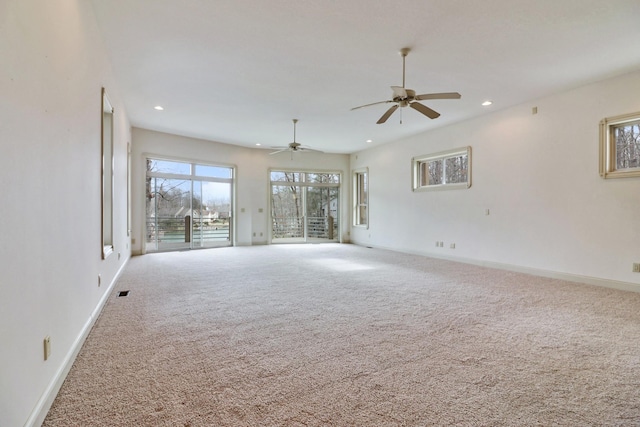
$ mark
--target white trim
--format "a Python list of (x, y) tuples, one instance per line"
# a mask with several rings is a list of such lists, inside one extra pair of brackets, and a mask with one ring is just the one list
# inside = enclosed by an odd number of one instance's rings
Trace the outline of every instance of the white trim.
[(475, 265), (494, 269), (510, 271), (543, 277), (607, 288), (640, 293), (640, 284), (633, 283), (601, 278), (547, 270), (523, 266), (466, 258), (443, 255), (426, 252), (404, 249), (379, 246), (368, 244), (351, 243), (358, 245), (358, 246), (369, 247), (410, 254), (462, 263)]
[(34, 427), (39, 426), (43, 423), (45, 418), (66, 378), (75, 360), (98, 317), (111, 294), (116, 283), (130, 259), (130, 256), (120, 268), (116, 274), (113, 280), (86, 322), (65, 357), (62, 364), (38, 401), (24, 425), (26, 427)]

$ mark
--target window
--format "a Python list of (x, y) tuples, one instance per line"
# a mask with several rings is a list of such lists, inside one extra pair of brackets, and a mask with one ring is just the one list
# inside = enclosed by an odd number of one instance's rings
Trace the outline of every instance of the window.
[(146, 158), (146, 237), (145, 252), (225, 246), (232, 245), (233, 229), (233, 202), (234, 168), (230, 166), (198, 164), (186, 161)]
[(353, 175), (354, 191), (353, 190), (354, 197), (354, 210), (353, 214), (354, 222), (353, 221), (354, 226), (364, 226), (368, 227), (368, 169), (355, 170)]
[(102, 210), (101, 220), (102, 224), (101, 237), (102, 235), (102, 259), (106, 259), (108, 255), (112, 253), (114, 249), (113, 242), (113, 189), (114, 171), (113, 140), (114, 110), (107, 96), (105, 89), (103, 87), (102, 94), (101, 142), (102, 168), (101, 204)]
[(613, 117), (603, 119), (600, 123), (600, 175), (604, 178), (640, 177), (640, 112), (636, 113)]
[(412, 158), (412, 171), (413, 191), (420, 191), (438, 189), (469, 188), (471, 185), (471, 146), (428, 155), (426, 155)]
[(340, 173), (334, 172), (318, 172), (284, 171), (272, 170), (270, 174), (271, 188), (271, 242), (276, 243), (309, 242), (335, 242), (340, 241), (339, 225)]

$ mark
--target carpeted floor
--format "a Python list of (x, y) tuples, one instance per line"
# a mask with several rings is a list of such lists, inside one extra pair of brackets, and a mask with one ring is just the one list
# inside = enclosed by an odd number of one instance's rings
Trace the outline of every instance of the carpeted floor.
[[(328, 244), (239, 247), (148, 255), (132, 258), (80, 353), (46, 419), (44, 426), (576, 426), (640, 426), (640, 294), (608, 289), (351, 245)], [(121, 290), (130, 290), (128, 297), (116, 297)]]

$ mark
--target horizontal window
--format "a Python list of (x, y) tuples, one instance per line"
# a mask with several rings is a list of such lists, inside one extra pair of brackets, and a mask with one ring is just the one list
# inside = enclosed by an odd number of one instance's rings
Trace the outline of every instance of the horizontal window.
[(438, 189), (469, 188), (471, 185), (471, 146), (427, 155), (412, 158), (412, 172), (413, 190), (418, 191)]
[(340, 173), (327, 173), (305, 172), (272, 171), (271, 171), (270, 174), (270, 181), (273, 183), (297, 183), (303, 185), (325, 186), (330, 187), (337, 187), (340, 183)]

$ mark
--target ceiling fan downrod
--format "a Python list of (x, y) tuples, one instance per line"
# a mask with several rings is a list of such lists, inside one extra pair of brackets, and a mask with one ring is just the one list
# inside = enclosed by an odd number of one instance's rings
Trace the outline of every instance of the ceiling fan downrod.
[(296, 125), (298, 121), (298, 119), (293, 119), (294, 128), (294, 132), (293, 141), (295, 144), (296, 140)]
[(402, 87), (405, 88), (405, 63), (406, 57), (410, 51), (410, 48), (406, 47), (400, 50), (400, 53), (403, 59), (403, 66), (402, 83)]

